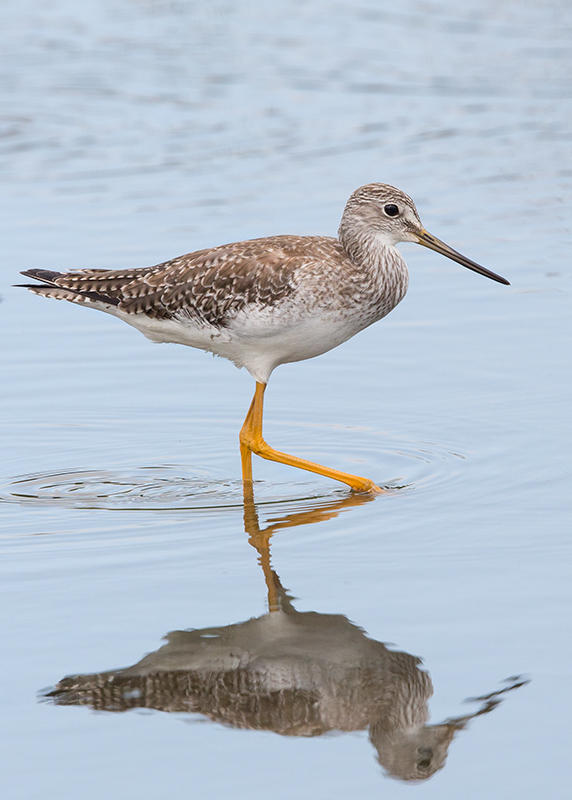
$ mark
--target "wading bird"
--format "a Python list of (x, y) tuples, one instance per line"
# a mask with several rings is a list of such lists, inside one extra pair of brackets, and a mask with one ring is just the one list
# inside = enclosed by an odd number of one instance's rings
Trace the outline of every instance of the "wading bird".
[(155, 266), (124, 270), (84, 269), (65, 273), (35, 268), (21, 273), (42, 283), (24, 285), (34, 293), (106, 311), (135, 327), (154, 342), (173, 342), (209, 351), (247, 369), (256, 382), (255, 394), (239, 436), (243, 481), (252, 482), (251, 454), (317, 473), (342, 482), (358, 492), (382, 492), (372, 480), (335, 470), (273, 449), (262, 439), (263, 396), (272, 371), (281, 364), (308, 359), (329, 351), (388, 314), (404, 297), (408, 284), (408, 267), (395, 246), (400, 241), (416, 242), (442, 254), (473, 271), (506, 285), (509, 281), (465, 257), (425, 230), (412, 200), (402, 191), (386, 184), (372, 183), (357, 189), (347, 200), (337, 237), (280, 235), (233, 243), (193, 252)]

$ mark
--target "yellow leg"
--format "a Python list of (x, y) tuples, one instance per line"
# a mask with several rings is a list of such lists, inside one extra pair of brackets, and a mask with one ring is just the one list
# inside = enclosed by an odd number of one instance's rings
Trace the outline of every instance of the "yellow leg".
[(316, 473), (345, 483), (354, 491), (359, 492), (380, 493), (384, 491), (372, 481), (368, 479), (325, 467), (301, 458), (278, 451), (270, 447), (264, 440), (262, 434), (263, 402), (266, 385), (257, 381), (254, 397), (244, 423), (240, 432), (240, 444), (243, 481), (252, 482), (252, 473), (251, 454), (254, 453), (268, 460), (274, 461)]
[(259, 562), (262, 568), (267, 588), (268, 608), (270, 613), (279, 610), (280, 606), (277, 589), (277, 577), (271, 567), (270, 546), (270, 540), (274, 530), (265, 531), (260, 529), (258, 515), (254, 501), (252, 481), (245, 481), (243, 485), (244, 489), (244, 508), (243, 515), (245, 531), (249, 534), (249, 542), (257, 551), (259, 555)]
[[(239, 435), (241, 458), (242, 474), (243, 482), (252, 482), (252, 451), (248, 444), (252, 436), (252, 419), (254, 412), (256, 397), (256, 393), (251, 403), (250, 407)], [(251, 484), (249, 490), (252, 495)]]

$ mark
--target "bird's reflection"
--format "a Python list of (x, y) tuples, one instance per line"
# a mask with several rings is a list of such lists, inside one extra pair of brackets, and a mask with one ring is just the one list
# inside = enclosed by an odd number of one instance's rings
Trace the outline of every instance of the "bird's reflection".
[(331, 731), (351, 731), (367, 729), (381, 766), (392, 776), (404, 780), (424, 780), (443, 767), (452, 738), (473, 718), (491, 711), (499, 704), (503, 695), (527, 682), (517, 677), (509, 679), (500, 690), (474, 700), (478, 705), (472, 713), (429, 725), (427, 703), (434, 690), (428, 673), (421, 668), (421, 660), (413, 655), (388, 649), (342, 615), (297, 611), (270, 563), (270, 538), (277, 529), (325, 520), (354, 505), (369, 502), (369, 497), (354, 495), (309, 511), (286, 514), (261, 530), (252, 497), (246, 493), (243, 517), (250, 544), (257, 548), (267, 587), (268, 613), (246, 621), (220, 627), (174, 631), (166, 635), (166, 643), (131, 667), (101, 673), (67, 676), (45, 695), (59, 705), (86, 705), (96, 710), (119, 711), (142, 707), (172, 712), (192, 712), (236, 728), (272, 731), (289, 736), (316, 736)]

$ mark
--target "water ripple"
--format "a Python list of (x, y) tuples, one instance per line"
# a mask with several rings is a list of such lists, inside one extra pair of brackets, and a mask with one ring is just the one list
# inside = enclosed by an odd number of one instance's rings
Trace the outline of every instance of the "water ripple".
[[(236, 478), (225, 478), (210, 471), (183, 464), (158, 464), (138, 467), (131, 466), (102, 469), (58, 469), (9, 477), (0, 484), (0, 502), (26, 504), (50, 505), (73, 508), (121, 510), (202, 510), (242, 507), (243, 499), (242, 481)], [(465, 457), (437, 445), (428, 443), (408, 444), (384, 441), (370, 431), (362, 431), (362, 442), (352, 436), (351, 446), (341, 447), (342, 452), (348, 459), (347, 468), (360, 474), (386, 477), (377, 482), (391, 494), (405, 490), (415, 490), (450, 482), (456, 473), (453, 462)], [(268, 505), (302, 501), (335, 499), (348, 491), (338, 483), (326, 483), (322, 480), (298, 471), (291, 482), (264, 480), (255, 480), (254, 490), (257, 503)], [(339, 440), (334, 459), (340, 461)], [(322, 460), (328, 463), (328, 454), (321, 451)]]

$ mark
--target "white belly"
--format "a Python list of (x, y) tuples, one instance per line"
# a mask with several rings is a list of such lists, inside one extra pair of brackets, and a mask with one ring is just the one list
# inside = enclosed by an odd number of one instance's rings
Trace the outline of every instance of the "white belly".
[(301, 319), (290, 324), (278, 325), (264, 325), (262, 318), (258, 323), (254, 319), (245, 325), (233, 324), (232, 328), (233, 334), (232, 341), (217, 343), (217, 352), (231, 360), (238, 365), (246, 367), (253, 377), (260, 382), (267, 382), (272, 371), (280, 364), (309, 359), (327, 352), (353, 336), (362, 327), (350, 318), (340, 319), (338, 314)]
[(271, 373), (279, 364), (308, 359), (319, 355), (341, 344), (364, 327), (356, 317), (340, 318), (340, 314), (326, 314), (294, 318), (275, 308), (250, 309), (239, 313), (226, 328), (220, 329), (207, 325), (198, 325), (186, 319), (151, 319), (143, 314), (126, 314), (119, 311), (114, 313), (121, 319), (141, 331), (146, 337), (155, 342), (173, 342), (201, 349), (229, 359), (238, 367), (245, 367), (255, 380), (266, 383)]

